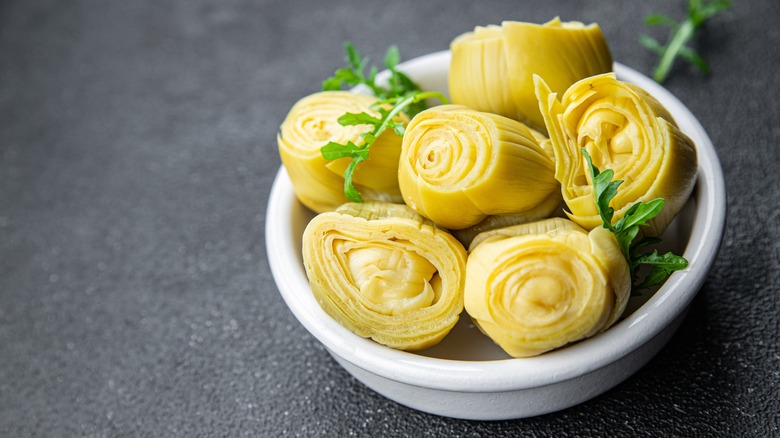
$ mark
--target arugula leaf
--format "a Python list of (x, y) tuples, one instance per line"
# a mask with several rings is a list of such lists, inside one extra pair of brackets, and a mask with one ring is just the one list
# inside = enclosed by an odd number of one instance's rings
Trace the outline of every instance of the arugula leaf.
[(331, 142), (321, 148), (321, 153), (326, 160), (345, 158), (352, 159), (344, 174), (344, 187), (346, 199), (355, 202), (362, 202), (362, 197), (351, 181), (357, 164), (369, 158), (369, 148), (385, 130), (390, 129), (398, 136), (403, 136), (405, 132), (404, 124), (393, 119), (402, 112), (411, 118), (428, 107), (424, 100), (434, 98), (448, 104), (447, 98), (439, 92), (423, 92), (417, 84), (396, 68), (401, 60), (398, 48), (394, 45), (389, 47), (384, 58), (384, 65), (390, 73), (386, 88), (376, 83), (378, 68), (372, 65), (367, 76), (365, 70), (369, 60), (363, 57), (351, 43), (345, 42), (344, 48), (347, 67), (336, 70), (333, 75), (322, 82), (322, 91), (333, 91), (360, 85), (367, 86), (380, 101), (372, 105), (372, 109), (380, 113), (379, 118), (365, 112), (359, 113), (346, 113), (337, 120), (342, 126), (371, 125), (372, 130), (361, 135), (361, 141), (359, 145), (352, 142), (341, 144)]
[(400, 61), (400, 54), (397, 46), (393, 45), (388, 48), (385, 57), (384, 62), (386, 67), (390, 70), (394, 70), (397, 65)]
[[(613, 224), (614, 209), (608, 205), (616, 194), (622, 180), (612, 181), (614, 173), (611, 169), (600, 170), (593, 164), (590, 156), (585, 148), (580, 149), (586, 160), (591, 178), (598, 212), (602, 220), (602, 226), (610, 230), (615, 237), (628, 263), (634, 291), (657, 285), (664, 281), (673, 271), (684, 269), (688, 266), (688, 261), (684, 258), (670, 252), (660, 256), (656, 250), (648, 254), (639, 254), (639, 250), (661, 242), (661, 238), (651, 237), (643, 237), (636, 241), (640, 231), (640, 227), (645, 226), (648, 222), (659, 214), (663, 207), (665, 201), (661, 198), (653, 199), (647, 203), (639, 202), (632, 204), (624, 214), (622, 218)], [(637, 271), (641, 265), (649, 265), (653, 268), (641, 283), (636, 281)]]
[[(604, 224), (611, 224), (614, 212), (613, 208), (609, 206), (610, 200), (616, 195), (618, 186), (622, 184), (623, 180), (611, 181), (614, 173), (610, 168), (602, 172), (593, 164), (590, 155), (582, 148), (584, 156), (586, 160), (594, 188), (598, 210)], [(604, 225), (605, 228), (611, 228), (605, 225)]]
[(636, 286), (637, 289), (652, 287), (661, 283), (670, 276), (673, 271), (685, 269), (688, 265), (688, 261), (682, 257), (669, 252), (659, 256), (657, 249), (651, 253), (643, 255), (635, 260), (637, 264), (646, 264), (652, 266), (651, 272), (647, 275), (643, 281)]
[[(352, 182), (353, 174), (358, 164), (367, 158), (367, 153), (364, 159), (362, 155), (355, 157), (353, 157), (353, 161), (349, 164), (344, 174), (344, 185), (345, 197), (350, 200), (354, 202), (363, 202), (362, 198), (358, 190), (354, 186)], [(368, 152), (366, 149), (366, 153)]]
[(356, 48), (350, 42), (345, 42), (343, 47), (345, 54), (345, 59), (348, 65), (347, 67), (336, 70), (334, 74), (322, 82), (322, 91), (333, 91), (340, 90), (344, 87), (354, 87), (361, 84), (367, 86), (376, 94), (382, 91), (375, 85), (374, 76), (377, 74), (375, 68), (371, 70), (367, 78), (364, 72), (365, 68), (368, 63), (368, 58), (362, 58)]
[(346, 58), (352, 69), (358, 71), (362, 72), (363, 69), (368, 60), (362, 60), (358, 52), (355, 48), (351, 43), (348, 42), (344, 44), (344, 48), (346, 53)]
[(647, 203), (637, 203), (633, 204), (622, 218), (615, 224), (615, 228), (620, 230), (629, 228), (635, 226), (640, 226), (646, 224), (651, 219), (658, 215), (663, 207), (665, 201), (661, 198), (657, 198)]
[[(352, 182), (354, 172), (358, 164), (369, 158), (369, 148), (386, 129), (392, 129), (397, 135), (402, 136), (405, 129), (402, 123), (393, 119), (409, 107), (429, 98), (436, 98), (445, 103), (449, 102), (445, 96), (437, 92), (417, 92), (407, 96), (392, 98), (377, 102), (373, 107), (380, 113), (381, 119), (366, 113), (346, 113), (337, 120), (342, 126), (363, 125), (368, 125), (373, 127), (372, 131), (362, 134), (362, 143), (358, 145), (350, 141), (345, 144), (330, 142), (321, 148), (321, 154), (327, 160), (346, 158), (352, 159), (344, 174), (344, 183), (345, 197), (352, 202), (363, 202), (362, 197)], [(386, 109), (386, 105), (392, 105), (391, 109)]]
[(344, 186), (345, 196), (351, 200), (359, 200), (356, 202), (361, 202), (362, 198), (352, 182), (354, 172), (357, 165), (368, 158), (369, 152), (367, 147), (358, 146), (354, 143), (350, 141), (345, 144), (341, 144), (334, 142), (330, 142), (321, 148), (321, 154), (327, 160), (333, 160), (343, 158), (351, 158), (352, 160), (345, 171), (344, 176)]
[[(387, 83), (387, 87), (381, 86), (375, 81), (379, 69), (373, 65), (366, 76), (365, 70), (369, 62), (369, 58), (362, 58), (359, 52), (349, 41), (344, 44), (345, 58), (348, 66), (335, 71), (333, 75), (322, 82), (322, 91), (333, 91), (363, 85), (368, 87), (374, 95), (383, 100), (408, 96), (421, 91), (420, 87), (406, 75), (397, 69), (401, 59), (399, 49), (394, 45), (389, 47), (384, 58), (384, 64), (390, 74)], [(410, 118), (426, 108), (425, 101), (417, 101), (407, 107), (405, 111)]]
[(368, 150), (362, 147), (357, 146), (353, 142), (349, 141), (346, 145), (333, 142), (330, 142), (321, 148), (321, 153), (326, 160), (333, 160), (348, 157), (363, 160), (368, 158)]
[(704, 74), (709, 74), (710, 68), (703, 58), (693, 49), (686, 46), (696, 36), (696, 32), (709, 19), (721, 12), (731, 8), (731, 0), (713, 0), (707, 4), (701, 0), (689, 0), (687, 4), (687, 18), (681, 23), (667, 16), (659, 14), (653, 14), (645, 18), (645, 24), (651, 26), (667, 26), (670, 30), (670, 38), (668, 44), (663, 45), (649, 36), (641, 35), (638, 42), (661, 57), (653, 73), (653, 79), (662, 84), (666, 80), (677, 57), (693, 65)]
[(338, 123), (343, 126), (356, 125), (368, 124), (375, 125), (381, 124), (382, 120), (371, 115), (365, 112), (360, 113), (346, 113), (338, 118)]

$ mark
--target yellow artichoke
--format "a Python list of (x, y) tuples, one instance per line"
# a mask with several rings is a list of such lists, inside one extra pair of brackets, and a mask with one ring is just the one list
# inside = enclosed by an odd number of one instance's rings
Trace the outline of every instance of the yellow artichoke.
[(595, 202), (590, 172), (580, 148), (585, 148), (597, 168), (614, 170), (614, 179), (624, 181), (609, 205), (615, 210), (614, 220), (618, 221), (636, 201), (647, 202), (662, 197), (665, 201), (663, 210), (644, 229), (646, 235), (660, 235), (684, 205), (694, 186), (698, 169), (695, 144), (677, 126), (670, 114), (655, 98), (638, 86), (617, 80), (614, 74), (609, 73), (581, 80), (570, 87), (560, 98), (540, 77), (536, 77), (536, 90), (555, 154), (555, 177), (561, 184), (562, 194), (570, 219), (589, 230), (602, 224)]
[(359, 335), (396, 349), (419, 350), (436, 344), (452, 329), (463, 309), (463, 289), (465, 278), (466, 252), (462, 245), (453, 237), (403, 204), (367, 202), (344, 204), (335, 211), (320, 214), (309, 223), (303, 234), (303, 261), (312, 290), (323, 309), (346, 328)]
[(612, 60), (609, 48), (599, 26), (595, 24), (587, 25), (577, 22), (561, 22), (558, 17), (542, 25), (520, 22), (507, 21), (498, 26), (479, 27), (454, 39), (450, 45), (452, 56), (449, 72), (449, 90), (453, 103), (465, 105), (477, 110), (495, 113), (521, 121), (537, 129), (544, 129), (544, 124), (534, 92), (533, 74), (537, 74), (545, 78), (553, 91), (562, 92), (575, 82), (583, 78), (612, 71)]
[(442, 105), (420, 112), (409, 122), (403, 140), (398, 176), (400, 189), (405, 203), (440, 226), (452, 229), (461, 229), (475, 225), (491, 215), (517, 214), (534, 209), (557, 195), (560, 188), (554, 177), (553, 160), (538, 142), (534, 133), (520, 122), (498, 115), (476, 111), (457, 105)]
[(555, 190), (550, 196), (537, 206), (528, 210), (515, 214), (492, 215), (487, 217), (478, 223), (468, 228), (450, 231), (467, 249), (476, 236), (485, 232), (527, 223), (562, 215), (561, 210), (562, 201), (560, 191)]
[(480, 329), (510, 355), (514, 357), (533, 356), (594, 335), (606, 329), (619, 319), (625, 309), (630, 292), (629, 267), (613, 234), (600, 226), (589, 233), (567, 219), (553, 218), (545, 220), (482, 233), (474, 240), (468, 257), (465, 292), (465, 309)]
[[(345, 114), (366, 112), (379, 118), (379, 113), (369, 107), (379, 101), (376, 97), (343, 91), (328, 91), (313, 94), (303, 98), (293, 106), (281, 126), (277, 138), (280, 157), (291, 179), (296, 196), (303, 204), (315, 212), (331, 211), (346, 201), (344, 193), (344, 172), (352, 159), (346, 158), (329, 161), (323, 158), (320, 149), (330, 141), (345, 144), (350, 141), (359, 145), (362, 141), (360, 135), (372, 131), (372, 126), (343, 126), (338, 123), (338, 118)], [(364, 199), (397, 202), (402, 202), (397, 180), (397, 169), (401, 143), (401, 138), (391, 131), (386, 131), (371, 145), (369, 158), (358, 165), (353, 175), (353, 183)]]

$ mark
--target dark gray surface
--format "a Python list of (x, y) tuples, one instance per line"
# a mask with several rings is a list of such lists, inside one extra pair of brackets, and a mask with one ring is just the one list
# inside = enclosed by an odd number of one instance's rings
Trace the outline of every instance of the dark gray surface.
[(616, 60), (648, 74), (656, 60), (636, 42), (649, 12), (683, 13), (682, 2), (511, 2), (395, 1), (391, 2), (111, 1), (5, 1), (0, 1), (0, 436), (170, 436), (385, 435), (389, 436), (592, 435), (764, 436), (780, 434), (780, 353), (778, 321), (780, 278), (780, 182), (778, 176), (780, 132), (779, 30), (780, 8), (775, 0), (743, 2), (709, 24), (699, 46), (716, 73), (707, 79), (682, 65), (666, 85), (697, 115), (719, 151), (727, 179), (729, 209), (727, 229), (719, 259), (676, 337), (647, 367), (605, 395), (563, 412), (525, 420), (489, 423), (460, 421), (423, 414), (391, 402), (354, 381), (297, 322), (279, 297), (265, 258), (264, 213), (272, 178), (279, 164), (274, 136), (289, 107), (342, 64), (341, 43), (348, 39), (376, 60), (395, 42), (405, 59), (448, 48), (451, 38), (476, 26), (508, 19), (542, 22), (552, 18), (600, 22)]

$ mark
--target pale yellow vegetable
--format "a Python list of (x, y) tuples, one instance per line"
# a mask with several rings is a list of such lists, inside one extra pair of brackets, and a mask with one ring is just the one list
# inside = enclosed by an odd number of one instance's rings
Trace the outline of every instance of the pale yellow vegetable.
[(544, 122), (539, 110), (534, 90), (533, 75), (537, 74), (545, 78), (553, 91), (562, 92), (575, 82), (583, 78), (612, 71), (612, 60), (609, 48), (598, 24), (585, 25), (579, 22), (562, 22), (556, 18), (542, 25), (520, 22), (506, 21), (500, 26), (477, 27), (474, 31), (461, 35), (453, 40), (450, 47), (452, 56), (449, 72), (449, 90), (453, 103), (465, 105), (478, 110), (500, 114), (524, 122), (537, 129), (544, 129)]
[(467, 249), (476, 236), (485, 232), (540, 220), (563, 215), (561, 207), (562, 201), (560, 191), (555, 190), (547, 199), (535, 207), (516, 214), (494, 215), (488, 216), (478, 223), (468, 228), (450, 231)]
[[(547, 198), (535, 207), (515, 214), (501, 214), (488, 216), (477, 224), (463, 229), (451, 230), (452, 234), (467, 248), (475, 237), (481, 233), (488, 231), (536, 221), (553, 217), (563, 217), (563, 211), (561, 207), (563, 203), (560, 191), (556, 190), (551, 193)], [(529, 128), (534, 137), (542, 148), (553, 161), (554, 157), (551, 143), (548, 138), (539, 132)]]
[(436, 344), (452, 329), (463, 309), (463, 291), (465, 276), (466, 252), (462, 245), (453, 237), (403, 204), (368, 202), (344, 204), (335, 211), (320, 214), (309, 223), (303, 234), (303, 260), (312, 291), (323, 309), (346, 328), (357, 334), (393, 348), (408, 350), (419, 350)]
[(534, 209), (549, 200), (560, 187), (554, 176), (553, 161), (537, 140), (534, 133), (521, 123), (502, 116), (476, 111), (457, 105), (443, 105), (428, 109), (416, 115), (408, 125), (403, 139), (398, 178), (404, 202), (419, 213), (445, 228), (460, 229), (475, 225), (491, 215), (517, 214)]
[(539, 102), (554, 150), (556, 167), (555, 177), (561, 184), (562, 193), (570, 219), (587, 229), (600, 226), (602, 222), (597, 210), (590, 173), (581, 150), (583, 146), (591, 157), (594, 165), (601, 170), (610, 169), (614, 171), (614, 180), (624, 180), (609, 205), (615, 210), (614, 221), (618, 221), (636, 201), (648, 202), (656, 198), (665, 199), (664, 209), (643, 229), (646, 235), (660, 235), (684, 205), (693, 189), (698, 169), (695, 145), (677, 126), (668, 111), (654, 98), (639, 87), (616, 79), (614, 74), (609, 73), (581, 80), (569, 88), (560, 98), (540, 77), (535, 78)]
[[(362, 141), (360, 135), (371, 131), (373, 127), (367, 125), (343, 126), (338, 123), (338, 118), (345, 114), (366, 112), (379, 118), (379, 113), (369, 107), (378, 101), (376, 97), (343, 91), (328, 91), (313, 94), (303, 98), (293, 106), (281, 126), (277, 138), (280, 157), (291, 179), (296, 196), (304, 205), (316, 212), (331, 211), (345, 202), (343, 173), (352, 159), (346, 158), (329, 161), (323, 158), (320, 149), (330, 141), (342, 144), (350, 142), (360, 145)], [(353, 183), (364, 199), (397, 202), (402, 202), (397, 180), (397, 170), (401, 138), (390, 130), (385, 132), (371, 145), (369, 158), (358, 165), (353, 176)]]
[(630, 291), (629, 268), (614, 236), (605, 228), (597, 228), (589, 233), (567, 219), (554, 218), (487, 232), (476, 237), (468, 257), (465, 293), (465, 309), (479, 328), (510, 355), (514, 357), (527, 357), (537, 355), (592, 336), (606, 329), (619, 319), (625, 309)]

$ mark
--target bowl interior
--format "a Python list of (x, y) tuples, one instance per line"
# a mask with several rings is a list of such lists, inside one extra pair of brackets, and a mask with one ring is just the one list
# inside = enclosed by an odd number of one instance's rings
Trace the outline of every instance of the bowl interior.
[[(473, 325), (465, 312), (456, 326), (440, 344), (420, 352), (406, 352), (394, 350), (353, 334), (325, 314), (311, 294), (301, 258), (301, 237), (306, 224), (315, 215), (296, 201), (287, 173), (281, 167), (273, 185), (267, 213), (266, 234), (269, 263), (282, 296), (299, 321), (336, 356), (373, 373), (409, 384), (432, 388), (455, 390), (504, 390), (540, 386), (590, 372), (618, 359), (648, 341), (684, 311), (702, 284), (718, 250), (725, 220), (725, 192), (721, 168), (711, 142), (697, 120), (676, 98), (650, 79), (618, 63), (615, 69), (619, 79), (635, 83), (650, 92), (668, 108), (682, 129), (697, 145), (699, 157), (699, 174), (694, 192), (682, 211), (665, 233), (661, 251), (671, 250), (683, 254), (691, 264), (686, 271), (676, 273), (655, 292), (632, 298), (623, 319), (609, 330), (592, 338), (537, 357), (513, 360)], [(420, 84), (423, 89), (446, 93), (450, 52), (439, 52), (404, 63), (402, 69)]]

